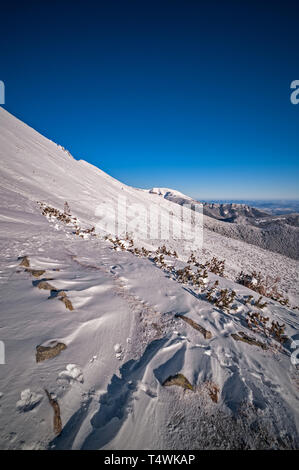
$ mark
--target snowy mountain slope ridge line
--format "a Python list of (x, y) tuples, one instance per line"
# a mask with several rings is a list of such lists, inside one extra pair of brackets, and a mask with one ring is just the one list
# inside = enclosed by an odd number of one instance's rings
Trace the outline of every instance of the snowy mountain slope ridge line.
[[(97, 207), (105, 202), (113, 204), (117, 207), (120, 198), (125, 199), (129, 206), (138, 205), (143, 206), (149, 214), (151, 208), (157, 214), (161, 213), (164, 219), (169, 214), (172, 203), (166, 200), (162, 205), (158, 195), (154, 201), (153, 196), (121, 183), (90, 164), (81, 160), (77, 161), (73, 158), (60, 146), (56, 145), (10, 115), (1, 107), (0, 112), (0, 137), (2, 169), (0, 179), (1, 187), (14, 191), (31, 200), (45, 201), (58, 208), (62, 208), (65, 200), (69, 203), (73, 211), (84, 222), (94, 224), (100, 223), (97, 213)], [(174, 224), (181, 224), (181, 217), (175, 217)], [(188, 232), (187, 224), (185, 225)]]
[(267, 218), (268, 213), (259, 209), (257, 209), (246, 204), (226, 203), (216, 204), (218, 203), (210, 203), (204, 202), (203, 205), (207, 214), (216, 219), (225, 221), (229, 222), (240, 223), (247, 223), (251, 223), (249, 222), (263, 217)]
[(164, 197), (166, 199), (171, 200), (172, 197), (177, 199), (175, 201), (180, 198), (186, 201), (192, 201), (192, 198), (187, 196), (180, 192), (172, 189), (166, 188), (153, 188), (147, 191), (151, 194), (157, 194)]
[(152, 188), (149, 193), (158, 194), (166, 199), (181, 205), (199, 204), (203, 204), (204, 226), (206, 229), (234, 239), (241, 240), (260, 247), (295, 259), (299, 259), (299, 214), (289, 214), (286, 216), (274, 216), (264, 211), (245, 204), (227, 203), (200, 203), (185, 195), (170, 189), (164, 190), (160, 190), (160, 188)]
[[(28, 201), (44, 201), (62, 211), (64, 202), (68, 201), (73, 213), (83, 224), (92, 226), (99, 223), (99, 218), (96, 214), (97, 206), (105, 200), (117, 205), (119, 197), (125, 197), (130, 205), (140, 204), (148, 210), (152, 209), (169, 217), (169, 213), (173, 211), (175, 223), (181, 223), (172, 207), (176, 201), (168, 201), (157, 194), (153, 194), (127, 186), (90, 164), (81, 160), (77, 161), (59, 146), (44, 137), (17, 119), (0, 107), (0, 154), (1, 162), (0, 183), (2, 190), (3, 211), (7, 211), (5, 204), (6, 194), (8, 190), (22, 196)], [(204, 233), (204, 249), (199, 255), (205, 260), (215, 256), (226, 261), (226, 270), (233, 280), (242, 269), (247, 272), (255, 270), (259, 271), (262, 265), (264, 275), (281, 278), (281, 289), (290, 297), (297, 295), (297, 263), (294, 261), (252, 246), (246, 243), (248, 236), (255, 241), (255, 236), (262, 245), (268, 245), (263, 233), (254, 227), (247, 227), (243, 230), (242, 225), (221, 223), (204, 216), (204, 222), (207, 229)], [(190, 250), (194, 251), (194, 247), (188, 248), (187, 244), (178, 243), (172, 239), (168, 244), (187, 258)], [(157, 247), (161, 242), (147, 239), (144, 243)], [(289, 251), (297, 245), (289, 243)], [(277, 244), (284, 242), (277, 237)], [(294, 305), (299, 304), (294, 297)], [(235, 240), (227, 239), (232, 236)], [(173, 195), (177, 193), (170, 190)]]
[[(281, 276), (280, 287), (294, 305), (298, 304), (297, 261), (206, 230), (203, 250), (194, 250), (182, 240), (148, 240), (147, 244), (132, 233), (133, 242), (110, 235), (106, 241), (97, 223), (96, 207), (105, 197), (116, 202), (124, 193), (130, 202), (152, 206), (167, 216), (174, 203), (154, 194), (126, 186), (87, 163), (74, 160), (60, 147), (40, 135), (0, 108), (0, 156), (1, 160), (0, 189), (0, 340), (5, 343), (6, 365), (0, 365), (0, 447), (10, 449), (133, 449), (258, 448), (298, 448), (298, 371), (293, 361), (292, 339), (298, 338), (298, 312), (267, 298), (259, 300), (259, 294), (233, 281), (240, 270), (249, 272), (262, 269), (264, 276)], [(193, 261), (191, 274), (186, 262), (192, 250), (201, 264), (213, 256), (225, 260), (225, 277), (212, 273), (197, 275), (197, 267)], [(53, 427), (53, 409), (45, 390), (49, 392), (50, 399), (59, 405), (62, 433), (56, 436)], [(157, 260), (145, 253), (166, 244), (172, 255), (157, 255)], [(49, 347), (46, 360), (37, 361), (37, 354)], [(286, 340), (280, 343), (274, 332), (283, 329)], [(69, 215), (62, 217), (65, 201), (69, 202)], [(204, 285), (200, 289), (193, 281), (199, 278)], [(182, 388), (183, 383), (190, 383), (191, 389)], [(263, 332), (262, 324), (266, 317), (267, 325)], [(66, 297), (74, 309), (67, 308)]]
[(221, 203), (222, 204), (204, 202), (203, 206), (205, 214), (218, 220), (222, 220), (226, 222), (230, 222), (242, 224), (249, 224), (266, 229), (275, 224), (290, 225), (295, 227), (299, 227), (299, 213), (292, 213), (281, 215), (275, 215), (260, 209), (247, 205), (249, 204)]

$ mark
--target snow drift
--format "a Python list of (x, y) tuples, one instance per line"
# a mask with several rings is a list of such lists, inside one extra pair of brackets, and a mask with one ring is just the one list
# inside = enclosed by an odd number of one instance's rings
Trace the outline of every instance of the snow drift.
[[(119, 182), (88, 163), (74, 160), (63, 148), (48, 140), (0, 108), (1, 205), (0, 304), (0, 339), (5, 345), (6, 365), (0, 365), (0, 447), (7, 449), (121, 449), (298, 448), (298, 374), (294, 353), (298, 336), (298, 311), (293, 308), (298, 300), (297, 261), (210, 231), (205, 232), (203, 249), (197, 251), (181, 240), (160, 241), (169, 255), (156, 254), (157, 241), (147, 243), (133, 235), (119, 241), (112, 233), (106, 240), (100, 229), (92, 230), (97, 223), (96, 208), (103, 199), (115, 201), (124, 193), (132, 204), (154, 205), (163, 215), (175, 210), (175, 202), (166, 200), (159, 195), (133, 188)], [(280, 276), (280, 287), (289, 298), (292, 306), (284, 306), (272, 299), (262, 298), (268, 304), (260, 309), (259, 294), (233, 281), (241, 269), (246, 271), (261, 270), (265, 276)], [(207, 270), (207, 274), (197, 274), (196, 262), (185, 263), (192, 250), (200, 265), (215, 256), (226, 261), (224, 277)], [(285, 325), (283, 342), (278, 341), (265, 324), (264, 330), (249, 326), (246, 320), (253, 311), (259, 311), (259, 318), (267, 318), (267, 324)], [(212, 289), (236, 295), (229, 306), (213, 301)], [(70, 205), (70, 215), (63, 212), (65, 200)], [(203, 288), (194, 286), (193, 278), (200, 279)]]

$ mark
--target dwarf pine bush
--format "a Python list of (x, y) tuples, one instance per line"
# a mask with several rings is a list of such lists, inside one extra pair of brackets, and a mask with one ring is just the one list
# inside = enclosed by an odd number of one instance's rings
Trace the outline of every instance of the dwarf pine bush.
[[(261, 272), (252, 271), (249, 275), (241, 271), (236, 278), (236, 282), (258, 293), (262, 296), (270, 298), (284, 305), (289, 306), (289, 301), (287, 297), (286, 297), (279, 291), (278, 286), (279, 278), (273, 278), (269, 276), (265, 278), (263, 277)], [(257, 308), (263, 308), (262, 306)]]

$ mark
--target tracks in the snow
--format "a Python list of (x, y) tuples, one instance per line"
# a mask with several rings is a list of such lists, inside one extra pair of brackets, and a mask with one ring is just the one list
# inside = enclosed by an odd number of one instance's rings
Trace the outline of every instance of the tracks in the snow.
[(71, 259), (81, 267), (85, 269), (97, 270), (108, 276), (113, 281), (115, 294), (125, 301), (134, 316), (133, 324), (130, 335), (130, 341), (128, 344), (126, 356), (132, 358), (137, 359), (143, 354), (144, 350), (149, 343), (164, 336), (165, 334), (165, 327), (167, 323), (163, 318), (162, 314), (133, 294), (129, 292), (123, 279), (111, 269), (111, 265), (106, 264), (102, 261), (101, 264), (94, 264), (86, 263), (80, 259), (77, 255), (70, 254)]

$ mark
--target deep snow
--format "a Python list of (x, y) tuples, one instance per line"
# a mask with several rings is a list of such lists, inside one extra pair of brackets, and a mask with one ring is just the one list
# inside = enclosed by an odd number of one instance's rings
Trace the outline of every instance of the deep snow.
[[(209, 273), (208, 286), (218, 280), (222, 288), (234, 289), (237, 293), (237, 312), (230, 313), (214, 306), (200, 292), (189, 285), (181, 283), (147, 257), (139, 257), (127, 251), (115, 251), (98, 226), (97, 206), (103, 199), (116, 201), (121, 193), (131, 202), (157, 207), (165, 215), (175, 203), (165, 200), (161, 196), (126, 186), (86, 162), (74, 160), (65, 150), (45, 138), (0, 108), (1, 205), (0, 209), (1, 271), (0, 340), (5, 342), (6, 364), (0, 366), (0, 447), (5, 449), (54, 448), (58, 449), (251, 448), (298, 448), (298, 370), (291, 360), (291, 341), (280, 346), (278, 342), (248, 329), (245, 318), (250, 308), (241, 300), (251, 294), (257, 299), (257, 294), (233, 282), (238, 271), (261, 270), (264, 275), (281, 276), (280, 287), (288, 296), (293, 306), (298, 304), (297, 261), (209, 231), (205, 232), (203, 250), (195, 250), (199, 260), (204, 261), (214, 256), (226, 260), (226, 278)], [(266, 298), (268, 303), (262, 314), (285, 325), (287, 337), (298, 338), (298, 312)], [(153, 249), (164, 243), (179, 253), (179, 259), (168, 258), (174, 268), (182, 268), (193, 247), (178, 240), (149, 241), (146, 248)], [(64, 201), (68, 201), (73, 219), (70, 225), (42, 214), (38, 200), (63, 212)], [(36, 346), (51, 344), (52, 340), (68, 346), (57, 357), (36, 363)], [(58, 438), (53, 432), (53, 410), (44, 390), (49, 391), (60, 407), (63, 430)], [(162, 386), (167, 377), (182, 373), (194, 387), (194, 391)], [(59, 292), (64, 291), (73, 305), (72, 311), (47, 290), (37, 288), (39, 281), (45, 279)], [(233, 339), (232, 335), (241, 331), (268, 345), (266, 350)], [(212, 333), (209, 340), (177, 316), (183, 314)], [(37, 279), (20, 266), (21, 256), (28, 256), (31, 269), (46, 270)], [(88, 234), (82, 238), (76, 234), (75, 223), (84, 229), (97, 225), (96, 236)], [(215, 404), (209, 396), (209, 383), (219, 388), (219, 401)], [(134, 244), (139, 247), (146, 244), (135, 235)]]

